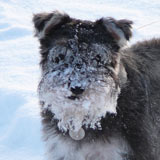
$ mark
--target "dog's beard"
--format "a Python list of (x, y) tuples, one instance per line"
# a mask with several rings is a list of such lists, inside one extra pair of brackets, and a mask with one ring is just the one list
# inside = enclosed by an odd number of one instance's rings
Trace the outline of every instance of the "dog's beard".
[(116, 114), (116, 110), (117, 100), (119, 93), (119, 88), (115, 86), (115, 84), (114, 80), (110, 77), (108, 77), (106, 81), (107, 82), (95, 82), (91, 83), (81, 96), (80, 95), (78, 99), (72, 100), (68, 98), (72, 95), (72, 93), (69, 89), (67, 85), (56, 86), (52, 87), (51, 82), (52, 83), (49, 79), (45, 78), (44, 77), (43, 82), (40, 83), (39, 90), (39, 96), (40, 100), (44, 105), (42, 109), (43, 110), (45, 111), (46, 109), (50, 110), (53, 114), (54, 115), (54, 119), (58, 120), (58, 127), (62, 132), (66, 132), (69, 130), (74, 130), (75, 132), (79, 130), (83, 126), (86, 128), (101, 129), (101, 125), (100, 122), (101, 118), (105, 116), (107, 112)]

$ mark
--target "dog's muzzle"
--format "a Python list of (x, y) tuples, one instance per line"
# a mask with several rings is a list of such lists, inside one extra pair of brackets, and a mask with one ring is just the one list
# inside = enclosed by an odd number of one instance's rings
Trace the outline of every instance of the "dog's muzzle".
[(82, 81), (76, 83), (76, 80), (72, 81), (69, 86), (68, 83), (60, 84), (60, 80), (53, 74), (50, 74), (44, 77), (39, 86), (39, 97), (40, 101), (44, 102), (44, 106), (41, 109), (45, 111), (46, 109), (52, 112), (54, 116), (53, 118), (57, 121), (57, 125), (58, 129), (64, 133), (69, 132), (70, 137), (75, 140), (80, 140), (85, 137), (85, 133), (84, 129), (90, 128), (95, 129), (102, 130), (100, 122), (101, 120), (105, 116), (107, 112), (116, 114), (117, 99), (120, 92), (119, 88), (117, 88), (115, 83), (112, 77), (107, 77), (105, 81), (93, 81), (86, 87), (83, 85), (87, 83), (85, 78), (82, 84)]

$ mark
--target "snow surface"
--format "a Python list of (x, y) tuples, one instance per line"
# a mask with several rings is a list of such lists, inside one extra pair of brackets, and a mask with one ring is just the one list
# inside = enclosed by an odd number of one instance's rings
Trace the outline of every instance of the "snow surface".
[(160, 37), (160, 0), (115, 0), (73, 0), (75, 1), (67, 0), (35, 0), (37, 1), (29, 0), (0, 0), (0, 160), (43, 160), (44, 147), (41, 138), (41, 129), (38, 104), (36, 91), (40, 73), (38, 65), (39, 61), (38, 48), (39, 45), (37, 39), (33, 38), (33, 26), (31, 21), (33, 13), (45, 11), (49, 12), (56, 9), (64, 11), (73, 17), (83, 19), (95, 20), (97, 18), (110, 16), (117, 19), (126, 18), (134, 21), (133, 30), (133, 37), (130, 43), (133, 43), (139, 40), (148, 39), (154, 37)]

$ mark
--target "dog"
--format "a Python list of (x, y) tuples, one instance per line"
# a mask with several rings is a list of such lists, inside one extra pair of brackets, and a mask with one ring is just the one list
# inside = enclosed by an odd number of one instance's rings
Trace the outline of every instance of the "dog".
[(40, 64), (41, 68), (41, 79), (38, 88), (39, 99), (41, 107), (41, 111), (43, 131), (43, 137), (46, 143), (46, 152), (47, 160), (160, 160), (160, 39), (154, 39), (137, 43), (129, 48), (125, 48), (132, 35), (132, 21), (124, 19), (119, 20), (109, 17), (99, 19), (93, 22), (71, 18), (68, 14), (54, 11), (51, 13), (40, 13), (34, 15), (33, 20), (35, 31), (35, 36), (39, 38), (41, 60)]

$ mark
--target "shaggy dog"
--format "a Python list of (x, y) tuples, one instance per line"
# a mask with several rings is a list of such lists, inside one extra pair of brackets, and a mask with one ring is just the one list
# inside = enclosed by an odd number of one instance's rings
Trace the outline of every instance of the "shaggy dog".
[(41, 110), (44, 140), (46, 141), (47, 153), (47, 160), (160, 160), (160, 39), (155, 39), (138, 43), (127, 49), (122, 49), (131, 37), (131, 28), (132, 22), (128, 20), (116, 20), (112, 18), (102, 18), (94, 22), (74, 19), (65, 14), (56, 11), (51, 13), (42, 13), (34, 15), (33, 21), (36, 31), (35, 35), (39, 38), (40, 46), (42, 77), (38, 88)]

